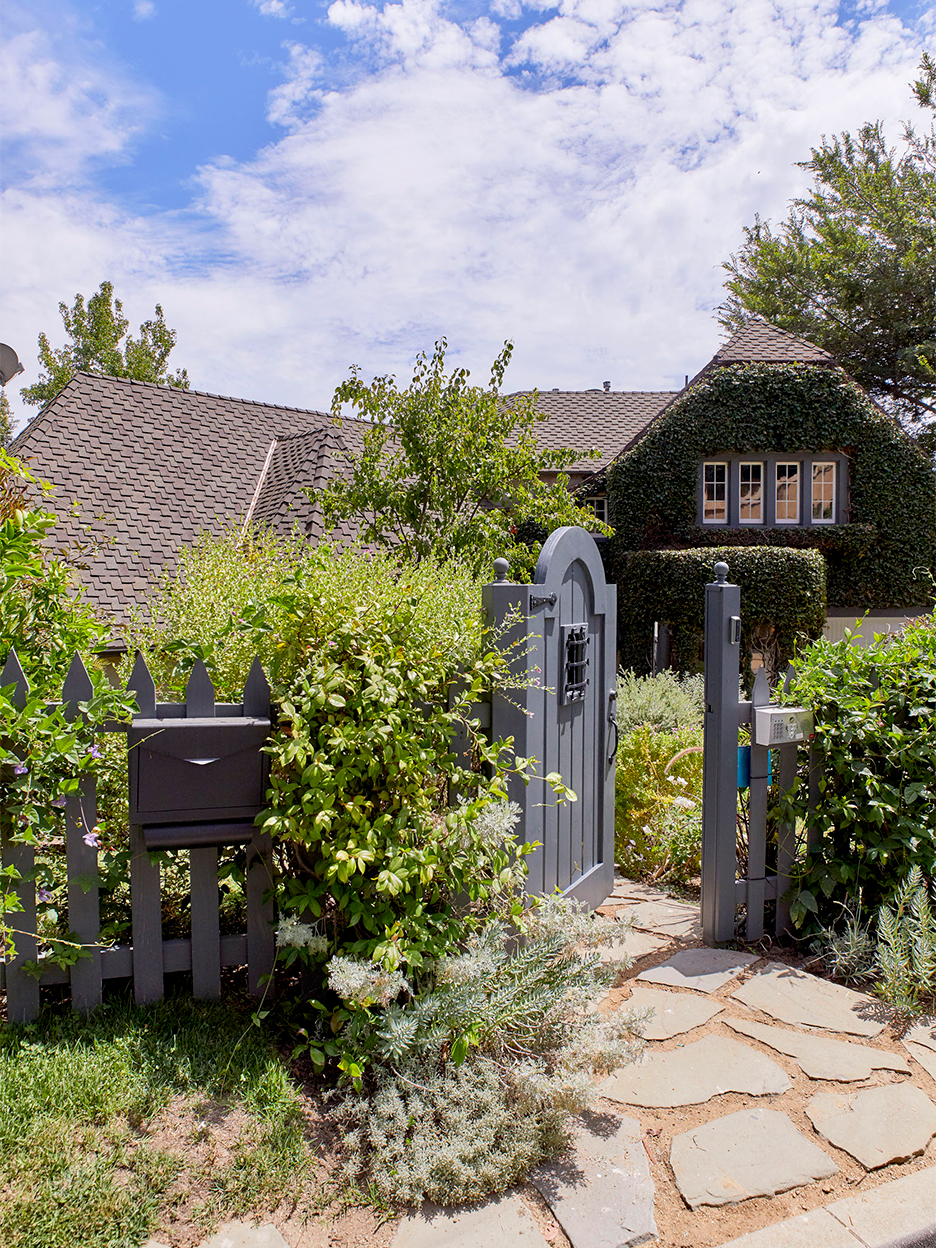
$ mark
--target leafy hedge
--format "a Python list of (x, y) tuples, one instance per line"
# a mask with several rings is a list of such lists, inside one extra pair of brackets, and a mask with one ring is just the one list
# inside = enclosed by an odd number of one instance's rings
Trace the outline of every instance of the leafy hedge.
[(720, 546), (703, 549), (631, 551), (620, 554), (615, 566), (619, 587), (619, 640), (621, 667), (645, 672), (650, 664), (654, 621), (665, 621), (673, 631), (674, 661), (683, 670), (701, 670), (701, 640), (704, 628), (705, 586), (713, 581), (716, 561), (728, 562), (728, 580), (741, 586), (742, 654), (749, 671), (754, 634), (760, 625), (773, 625), (776, 644), (783, 659), (792, 659), (797, 637), (819, 637), (826, 617), (825, 563), (817, 551), (768, 546)]
[[(936, 567), (936, 475), (912, 442), (841, 370), (807, 365), (744, 364), (715, 369), (675, 402), (632, 451), (611, 466), (608, 477), (612, 562), (627, 575), (631, 567), (620, 558), (627, 551), (706, 545), (818, 546), (828, 564), (828, 603), (839, 608), (898, 608), (927, 602), (926, 584), (918, 569)], [(781, 529), (701, 529), (697, 524), (697, 491), (701, 461), (723, 453), (757, 454), (774, 451), (798, 454), (841, 452), (850, 456), (849, 525), (815, 529), (797, 526)], [(621, 580), (620, 602), (630, 593), (629, 581)]]
[(798, 673), (789, 693), (789, 701), (812, 707), (814, 715), (814, 746), (819, 762), (817, 809), (809, 810), (806, 750), (801, 751), (801, 783), (786, 804), (787, 815), (820, 835), (821, 847), (804, 858), (792, 914), (799, 923), (811, 913), (827, 923), (837, 916), (840, 903), (860, 903), (866, 914), (892, 897), (909, 869), (918, 865), (929, 879), (936, 873), (936, 625), (932, 615), (915, 620), (894, 637), (885, 636), (861, 650), (846, 639), (833, 643), (823, 639), (797, 656)]

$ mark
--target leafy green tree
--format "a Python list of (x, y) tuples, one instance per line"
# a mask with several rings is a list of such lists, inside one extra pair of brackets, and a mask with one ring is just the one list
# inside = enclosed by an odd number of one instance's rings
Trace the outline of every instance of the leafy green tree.
[(11, 407), (4, 388), (0, 388), (0, 447), (4, 447), (8, 445), (12, 436), (12, 414)]
[(122, 301), (114, 298), (113, 283), (104, 280), (99, 291), (86, 300), (78, 293), (71, 308), (61, 301), (59, 309), (65, 329), (71, 341), (60, 348), (52, 348), (46, 335), (41, 333), (38, 340), (39, 362), (45, 371), (38, 382), (20, 390), (25, 403), (41, 407), (49, 403), (78, 371), (155, 383), (181, 389), (189, 389), (187, 369), (180, 369), (171, 374), (167, 369), (167, 360), (176, 342), (177, 333), (166, 325), (161, 305), (156, 304), (154, 317), (142, 323), (137, 337), (128, 334), (129, 323), (123, 313)]
[[(500, 391), (513, 348), (509, 341), (493, 363), (488, 387), (470, 385), (465, 368), (445, 374), (446, 339), (439, 340), (431, 357), (419, 354), (411, 384), (401, 391), (391, 375), (365, 383), (356, 367), (336, 391), (331, 411), (340, 424), (342, 407), (348, 404), (368, 425), (360, 454), (349, 453), (349, 472), (310, 496), (321, 503), (328, 528), (346, 520), (356, 521), (366, 544), (395, 548), (414, 561), (460, 556), (474, 572), (489, 574), (492, 560), (505, 554), (510, 560), (513, 580), (530, 576), (540, 542), (556, 527), (572, 524), (606, 533), (611, 531), (575, 502), (562, 469), (598, 452), (541, 448), (536, 437), (536, 424), (547, 418), (536, 412), (536, 395), (505, 397)], [(551, 485), (541, 478), (543, 473), (560, 474)]]
[[(805, 198), (792, 200), (789, 217), (776, 228), (756, 217), (754, 226), (745, 229), (744, 247), (726, 263), (728, 296), (719, 309), (719, 322), (729, 330), (738, 329), (752, 312), (828, 350), (859, 383), (932, 449), (936, 449), (936, 218), (936, 138), (931, 121), (928, 134), (919, 135), (907, 123), (901, 153), (887, 146), (880, 121), (863, 125), (854, 138), (848, 131), (823, 141), (800, 166), (815, 175), (814, 185)], [(911, 87), (920, 106), (934, 111), (934, 63), (924, 54), (920, 79)]]

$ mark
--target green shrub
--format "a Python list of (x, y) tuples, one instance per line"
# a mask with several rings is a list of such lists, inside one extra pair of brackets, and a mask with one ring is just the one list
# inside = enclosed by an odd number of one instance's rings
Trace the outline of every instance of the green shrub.
[(616, 710), (620, 734), (626, 735), (637, 728), (646, 725), (657, 731), (674, 732), (684, 728), (698, 728), (702, 726), (704, 702), (704, 680), (702, 676), (682, 676), (672, 671), (667, 670), (651, 676), (638, 676), (632, 671), (624, 671), (618, 676)]
[[(251, 661), (258, 654), (273, 682), (288, 682), (310, 639), (297, 640), (310, 602), (320, 602), (320, 618), (348, 619), (358, 612), (392, 619), (397, 603), (405, 604), (396, 624), (400, 641), (414, 657), (422, 651), (441, 655), (453, 667), (478, 652), (482, 636), (480, 583), (460, 562), (409, 564), (391, 551), (370, 551), (322, 544), (312, 547), (299, 535), (285, 537), (260, 529), (244, 534), (235, 526), (219, 536), (205, 535), (179, 551), (174, 569), (164, 573), (145, 610), (134, 614), (125, 635), (130, 649), (141, 648), (160, 691), (180, 697), (196, 657), (204, 658), (220, 700), (239, 698)], [(317, 635), (323, 647), (327, 642), (327, 625)]]
[(698, 874), (701, 842), (702, 729), (684, 728), (676, 732), (656, 732), (645, 724), (622, 738), (617, 755), (615, 810), (615, 862), (629, 878), (673, 879), (684, 883)]
[[(936, 475), (909, 437), (839, 369), (793, 364), (754, 363), (713, 369), (674, 401), (634, 448), (612, 464), (608, 474), (609, 519), (615, 530), (611, 543), (620, 588), (619, 601), (625, 606), (632, 589), (627, 563), (618, 561), (625, 551), (698, 545), (697, 494), (701, 461), (726, 452), (756, 455), (760, 451), (816, 452), (841, 451), (849, 454), (849, 525), (831, 527), (822, 535), (798, 526), (756, 535), (764, 544), (778, 542), (793, 547), (805, 541), (818, 541), (828, 565), (828, 601), (835, 607), (896, 608), (924, 603), (926, 586), (918, 572), (936, 564)], [(721, 545), (750, 541), (749, 530), (720, 531)]]
[(814, 715), (814, 748), (818, 769), (818, 805), (809, 809), (806, 750), (802, 751), (800, 785), (784, 805), (784, 817), (797, 819), (804, 834), (811, 832), (820, 839), (817, 851), (804, 855), (793, 915), (799, 924), (812, 914), (820, 923), (860, 896), (869, 911), (892, 898), (906, 873), (917, 864), (928, 878), (936, 872), (936, 625), (932, 615), (914, 620), (897, 635), (878, 637), (873, 644), (860, 650), (847, 639), (834, 643), (822, 639), (799, 653), (798, 673), (786, 700), (811, 707)]
[[(21, 463), (0, 451), (0, 668), (14, 648), (30, 685), (26, 706), (15, 706), (13, 685), (0, 688), (0, 834), (16, 843), (32, 844), (42, 853), (62, 839), (65, 796), (76, 791), (82, 778), (100, 772), (102, 756), (95, 730), (106, 720), (128, 718), (133, 700), (113, 689), (93, 657), (108, 631), (80, 596), (69, 560), (50, 554), (44, 542), (55, 523), (54, 514), (26, 502), (27, 491), (38, 484)], [(60, 707), (48, 708), (59, 699), (73, 654), (83, 657), (92, 681), (91, 697), (80, 705), (84, 714), (69, 723)], [(6, 866), (0, 874), (0, 945), (12, 954), (19, 904), (12, 887), (19, 876), (15, 868)], [(41, 935), (68, 937), (64, 916), (50, 911), (47, 900), (40, 900), (39, 930)], [(53, 961), (74, 961), (78, 951), (72, 944), (52, 946)], [(40, 859), (40, 886), (49, 867)], [(97, 839), (102, 829), (95, 826), (86, 835)]]
[(620, 554), (615, 568), (621, 588), (619, 614), (620, 664), (639, 673), (647, 672), (652, 656), (653, 621), (666, 622), (673, 633), (673, 661), (682, 671), (701, 672), (706, 585), (714, 580), (714, 564), (722, 560), (729, 565), (728, 581), (741, 586), (742, 656), (749, 676), (752, 649), (776, 650), (773, 663), (778, 669), (792, 658), (798, 640), (820, 636), (826, 617), (825, 565), (818, 551), (768, 546), (742, 547), (721, 546), (681, 550), (642, 550)]
[(581, 1111), (596, 1094), (595, 1077), (631, 1061), (639, 1051), (640, 1016), (620, 1010), (604, 1017), (585, 1007), (617, 976), (622, 963), (601, 964), (596, 949), (621, 938), (621, 923), (594, 918), (582, 904), (553, 896), (517, 919), (524, 945), (508, 940), (508, 930), (497, 923), (487, 925), (463, 950), (437, 964), (428, 987), (418, 994), (404, 988), (401, 1001), (374, 1007), (373, 965), (332, 966), (333, 987), (344, 995), (356, 978), (355, 991), (365, 996), (352, 1025), (360, 1044), (367, 1034), (381, 1062), (370, 1067), (358, 1090), (347, 1093), (339, 1103), (338, 1118), (344, 1127), (348, 1174), (359, 1183), (373, 1183), (383, 1199), (416, 1202), (424, 1197), (452, 1205), (504, 1190), (538, 1161), (559, 1151), (567, 1143), (570, 1115)]

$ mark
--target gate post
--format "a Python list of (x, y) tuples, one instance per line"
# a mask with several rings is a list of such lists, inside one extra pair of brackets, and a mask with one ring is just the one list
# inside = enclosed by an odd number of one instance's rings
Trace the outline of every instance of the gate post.
[(740, 638), (740, 587), (727, 583), (728, 564), (715, 563), (715, 583), (706, 584), (704, 650), (703, 818), (701, 860), (703, 944), (710, 946), (726, 943), (735, 936), (737, 806), (737, 757), (739, 710)]

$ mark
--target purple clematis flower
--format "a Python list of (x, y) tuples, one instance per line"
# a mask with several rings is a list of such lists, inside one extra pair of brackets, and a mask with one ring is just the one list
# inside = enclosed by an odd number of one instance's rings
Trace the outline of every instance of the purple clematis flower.
[(91, 848), (100, 848), (100, 837), (97, 828), (95, 828), (83, 835), (83, 840), (86, 845)]
[(25, 775), (27, 772), (27, 767), (21, 763), (16, 763), (13, 767), (13, 775), (18, 776)]
[(44, 887), (41, 886), (37, 888), (36, 896), (38, 903), (48, 903), (52, 898), (52, 893)]
[(94, 759), (100, 759), (102, 756), (100, 749), (96, 745), (92, 745), (87, 751), (87, 755)]
[(64, 807), (66, 804), (66, 797), (63, 795), (61, 795), (52, 800), (51, 805), (58, 808)]

